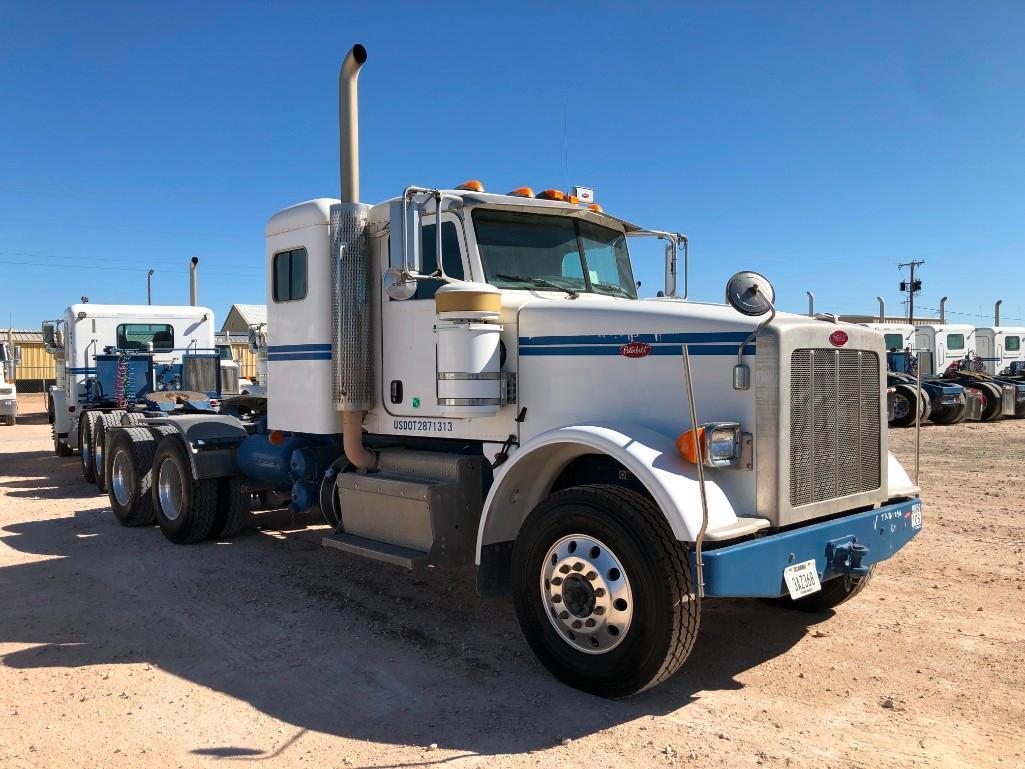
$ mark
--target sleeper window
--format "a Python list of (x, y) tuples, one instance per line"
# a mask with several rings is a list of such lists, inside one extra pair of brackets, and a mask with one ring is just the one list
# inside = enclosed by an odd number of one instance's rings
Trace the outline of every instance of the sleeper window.
[(963, 350), (965, 346), (965, 339), (964, 334), (947, 334), (947, 349), (953, 351)]
[(1021, 338), (1018, 336), (1005, 336), (1005, 350), (1009, 352), (1016, 352), (1020, 350)]
[(273, 297), (275, 302), (291, 301), (305, 299), (307, 292), (307, 253), (305, 247), (276, 253), (273, 260)]

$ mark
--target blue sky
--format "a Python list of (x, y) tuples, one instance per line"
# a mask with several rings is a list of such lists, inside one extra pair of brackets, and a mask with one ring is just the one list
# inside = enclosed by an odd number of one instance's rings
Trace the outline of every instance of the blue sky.
[[(637, 223), (687, 232), (692, 241), (692, 297), (719, 301), (725, 280), (737, 269), (757, 269), (774, 280), (781, 308), (804, 312), (806, 289), (816, 293), (818, 310), (872, 313), (882, 293), (892, 314), (901, 311), (897, 262), (925, 259), (920, 307), (932, 308), (946, 294), (951, 319), (988, 323), (995, 299), (1004, 298), (1003, 320), (1025, 319), (1025, 48), (1020, 42), (1025, 6), (1011, 3), (565, 3), (350, 4), (346, 3), (31, 3), (3, 1), (0, 48), (0, 323), (33, 328), (85, 293), (92, 301), (145, 302), (146, 269), (155, 268), (155, 302), (187, 303), (187, 259), (201, 258), (200, 300), (222, 318), (230, 304), (264, 302), (263, 226), (274, 211), (308, 198), (337, 195), (336, 72), (350, 44), (364, 42), (370, 58), (361, 76), (362, 196), (368, 203), (383, 200), (410, 184), (447, 186), (477, 177), (492, 191), (590, 184), (607, 210)], [(659, 253), (650, 248), (634, 250), (643, 293), (651, 295), (662, 283)]]

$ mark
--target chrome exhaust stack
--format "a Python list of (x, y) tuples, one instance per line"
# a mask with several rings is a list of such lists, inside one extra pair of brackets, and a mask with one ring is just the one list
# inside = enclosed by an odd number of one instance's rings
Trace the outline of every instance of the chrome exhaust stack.
[(333, 397), (336, 409), (342, 412), (343, 443), (346, 457), (359, 469), (374, 469), (377, 457), (362, 445), (362, 425), (365, 414), (373, 405), (373, 394), (370, 256), (365, 234), (370, 208), (359, 201), (358, 75), (367, 58), (366, 49), (358, 43), (348, 52), (339, 70), (339, 147), (340, 203), (331, 207), (330, 224), (332, 251), (332, 328)]
[(198, 265), (199, 261), (198, 257), (192, 257), (190, 264), (190, 306), (198, 306)]

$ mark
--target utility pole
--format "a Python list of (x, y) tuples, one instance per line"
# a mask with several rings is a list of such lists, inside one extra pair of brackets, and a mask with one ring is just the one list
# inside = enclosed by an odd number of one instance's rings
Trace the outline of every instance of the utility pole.
[(913, 260), (907, 263), (902, 263), (898, 265), (898, 269), (901, 270), (906, 267), (910, 267), (910, 280), (900, 282), (900, 291), (908, 293), (908, 322), (913, 324), (914, 320), (914, 296), (921, 290), (922, 282), (920, 279), (916, 280), (915, 275), (916, 267), (924, 265), (925, 260)]

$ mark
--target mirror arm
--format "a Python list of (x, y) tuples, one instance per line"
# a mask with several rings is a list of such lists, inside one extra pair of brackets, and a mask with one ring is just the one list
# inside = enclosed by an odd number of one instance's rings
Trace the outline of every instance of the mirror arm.
[(752, 287), (752, 291), (762, 296), (769, 305), (770, 309), (769, 315), (763, 320), (756, 327), (740, 345), (738, 349), (738, 365), (743, 365), (743, 352), (745, 347), (774, 319), (776, 312), (773, 302), (763, 293), (756, 287)]

